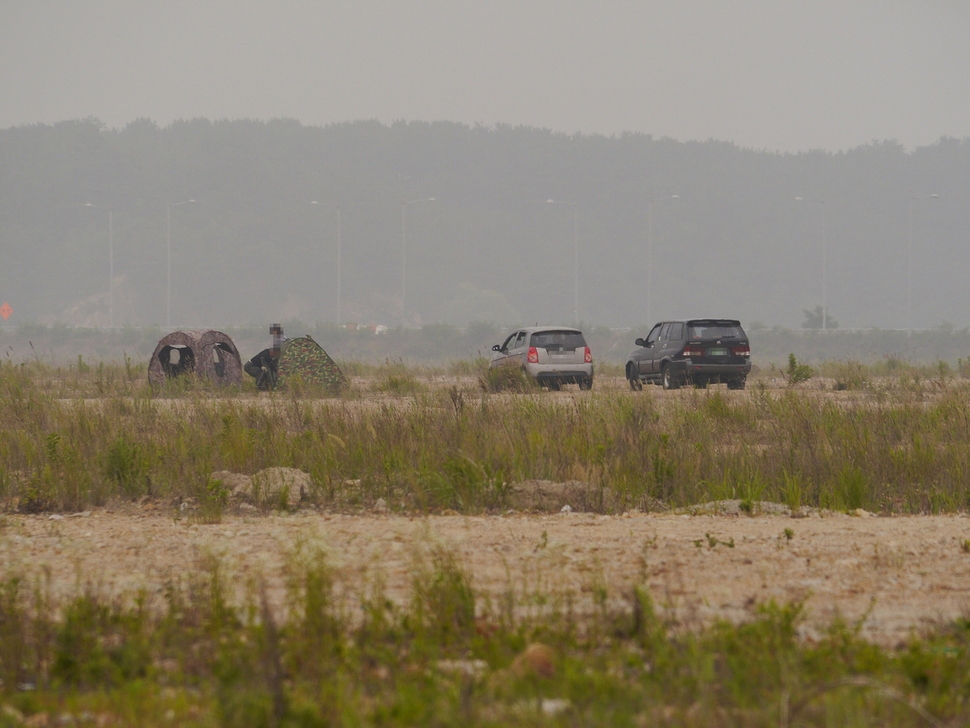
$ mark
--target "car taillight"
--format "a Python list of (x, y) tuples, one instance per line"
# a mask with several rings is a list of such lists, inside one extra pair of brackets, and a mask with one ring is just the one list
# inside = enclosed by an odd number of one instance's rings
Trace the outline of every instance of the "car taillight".
[(586, 346), (584, 356), (584, 363), (592, 363), (593, 359), (590, 347)]
[(682, 354), (686, 357), (704, 357), (704, 350), (700, 347), (694, 347), (688, 346), (684, 348)]
[(750, 349), (748, 345), (742, 345), (731, 348), (732, 355), (737, 356), (746, 357), (750, 357)]
[(537, 349), (536, 347), (530, 347), (528, 350), (527, 359), (529, 363), (538, 363), (539, 359)]

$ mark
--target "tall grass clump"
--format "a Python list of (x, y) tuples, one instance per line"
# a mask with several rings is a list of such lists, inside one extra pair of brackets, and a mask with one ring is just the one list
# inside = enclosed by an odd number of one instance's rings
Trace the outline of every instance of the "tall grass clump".
[(413, 370), (400, 361), (393, 362), (389, 361), (377, 370), (375, 380), (370, 387), (370, 391), (400, 396), (411, 396), (428, 389), (418, 378)]
[(494, 393), (506, 391), (522, 393), (538, 391), (539, 386), (521, 367), (510, 367), (483, 368), (478, 374), (479, 387), (485, 392)]

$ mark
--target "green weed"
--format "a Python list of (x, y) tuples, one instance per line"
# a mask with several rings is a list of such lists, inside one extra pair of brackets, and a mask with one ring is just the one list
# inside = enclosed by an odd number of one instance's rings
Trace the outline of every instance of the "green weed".
[(789, 352), (788, 361), (788, 365), (786, 371), (786, 379), (790, 387), (809, 380), (814, 376), (814, 371), (810, 366), (803, 364), (799, 364), (794, 354)]
[(833, 388), (837, 391), (848, 391), (869, 389), (873, 384), (867, 367), (857, 362), (841, 362), (829, 367), (822, 367), (822, 374), (833, 377), (835, 381)]
[(485, 369), (479, 373), (478, 379), (480, 388), (486, 392), (501, 392), (505, 391), (516, 392), (532, 392), (538, 390), (537, 384), (526, 374), (525, 370), (519, 367), (498, 367)]
[(577, 594), (538, 589), (510, 589), (501, 606), (477, 595), (471, 576), (451, 551), (435, 546), (414, 562), (410, 592), (403, 600), (390, 600), (377, 573), (361, 590), (351, 589), (321, 551), (305, 545), (294, 549), (284, 569), (286, 609), (272, 608), (267, 584), (257, 575), (248, 589), (229, 589), (234, 578), (218, 560), (204, 556), (181, 580), (169, 582), (154, 601), (138, 594), (109, 599), (85, 587), (56, 607), (43, 590), (43, 576), (8, 576), (0, 585), (0, 698), (7, 723), (44, 724), (54, 714), (62, 724), (215, 725), (235, 726), (422, 725), (770, 725), (855, 725), (964, 725), (970, 718), (970, 625), (964, 620), (913, 636), (897, 649), (884, 649), (859, 637), (859, 624), (837, 622), (809, 641), (798, 637), (804, 616), (803, 604), (761, 603), (743, 624), (718, 622), (685, 630), (641, 583), (622, 593), (595, 572), (586, 587), (593, 608), (578, 608)]
[(114, 482), (125, 496), (132, 498), (142, 495), (147, 489), (145, 476), (148, 468), (147, 457), (142, 445), (122, 433), (109, 444), (105, 454), (104, 463), (104, 474), (109, 480)]
[(418, 380), (414, 372), (400, 362), (388, 362), (379, 370), (376, 380), (371, 386), (371, 391), (384, 393), (395, 396), (412, 396), (427, 391), (427, 386)]

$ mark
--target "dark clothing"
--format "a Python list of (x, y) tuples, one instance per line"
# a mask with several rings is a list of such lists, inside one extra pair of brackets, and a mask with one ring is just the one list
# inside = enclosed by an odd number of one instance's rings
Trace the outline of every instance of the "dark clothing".
[(271, 349), (264, 349), (252, 358), (249, 363), (258, 368), (266, 367), (276, 371), (278, 357), (273, 357), (271, 354)]
[(256, 379), (256, 389), (263, 391), (270, 390), (275, 388), (277, 377), (277, 357), (270, 356), (270, 349), (265, 349), (256, 355), (249, 361), (244, 364), (244, 371), (248, 374)]

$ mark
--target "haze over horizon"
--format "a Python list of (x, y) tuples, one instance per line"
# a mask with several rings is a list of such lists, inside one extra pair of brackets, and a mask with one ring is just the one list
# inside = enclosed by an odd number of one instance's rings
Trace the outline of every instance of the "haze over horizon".
[(970, 31), (969, 2), (614, 2), (327, 2), (69, 2), (0, 0), (0, 303), (7, 301), (17, 320), (79, 325), (231, 323), (290, 318), (383, 323), (579, 321), (642, 326), (647, 318), (713, 313), (793, 327), (823, 303), (842, 327), (917, 328), (970, 325)]
[(410, 3), (198, 3), (133, 4), (119, 1), (0, 3), (0, 128), (94, 117), (116, 128), (143, 117), (164, 125), (183, 118), (291, 118), (312, 126), (363, 119), (449, 121), (467, 124), (530, 126), (566, 133), (601, 134), (641, 133), (683, 141), (715, 139), (766, 151), (844, 150), (877, 140), (896, 140), (909, 150), (948, 137), (970, 137), (970, 3), (950, 2), (771, 3), (688, 2), (679, 4), (512, 2), (457, 4), (429, 1)]

